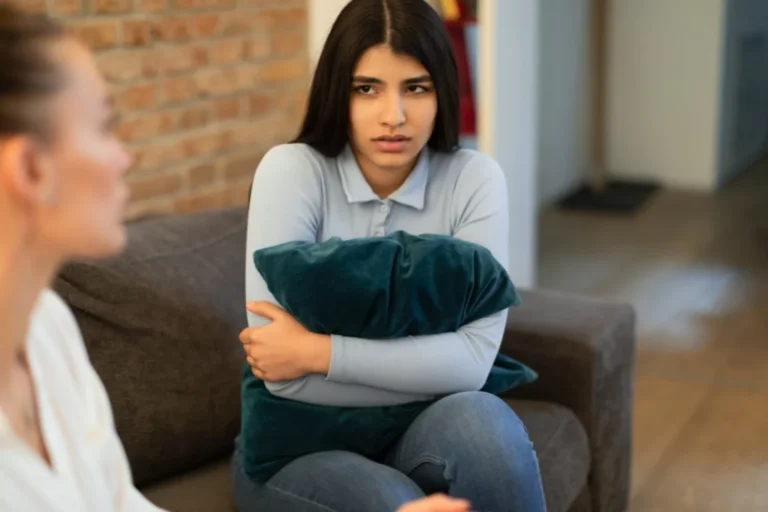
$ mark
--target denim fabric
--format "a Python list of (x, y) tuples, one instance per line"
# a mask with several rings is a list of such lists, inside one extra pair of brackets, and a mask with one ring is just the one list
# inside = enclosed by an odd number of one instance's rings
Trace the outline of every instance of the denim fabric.
[(474, 510), (482, 512), (544, 512), (546, 508), (537, 458), (525, 428), (515, 413), (499, 397), (483, 392), (467, 392), (452, 395), (441, 399), (422, 413), (393, 447), (382, 464), (349, 452), (322, 452), (297, 459), (282, 469), (264, 485), (253, 483), (243, 473), (240, 453), (236, 453), (233, 463), (235, 501), (240, 512), (393, 512), (404, 503), (434, 492), (441, 492), (471, 500)]

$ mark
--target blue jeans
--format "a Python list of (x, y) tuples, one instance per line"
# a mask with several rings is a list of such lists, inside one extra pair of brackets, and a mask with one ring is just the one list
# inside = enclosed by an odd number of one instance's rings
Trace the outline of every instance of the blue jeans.
[(323, 452), (305, 456), (290, 463), (263, 485), (252, 482), (243, 472), (238, 454), (233, 459), (234, 493), (238, 512), (394, 512), (405, 503), (435, 492), (441, 492), (470, 500), (474, 510), (485, 512), (544, 512), (546, 508), (537, 458), (525, 428), (515, 413), (498, 397), (484, 392), (465, 392), (443, 398), (424, 411), (394, 446), (383, 465), (349, 452)]

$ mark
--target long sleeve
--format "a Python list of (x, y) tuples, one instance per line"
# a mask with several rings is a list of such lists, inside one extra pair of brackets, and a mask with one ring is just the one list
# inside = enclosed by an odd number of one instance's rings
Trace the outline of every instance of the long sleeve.
[[(454, 333), (412, 337), (382, 341), (333, 335), (331, 368), (327, 379), (334, 382), (371, 386), (400, 392), (442, 394), (480, 389), (485, 382), (501, 343), (508, 313), (503, 311), (464, 326)], [(487, 247), (504, 267), (508, 267), (508, 204), (505, 178), (499, 166), (489, 157), (478, 155), (469, 162), (457, 181), (451, 206), (452, 220), (455, 226), (453, 236)]]
[[(254, 176), (249, 206), (246, 249), (246, 301), (265, 301), (279, 305), (253, 263), (253, 253), (260, 249), (292, 241), (314, 242), (323, 220), (323, 182), (320, 167), (296, 145), (281, 145), (271, 149), (262, 160)], [(345, 406), (392, 405), (430, 398), (409, 393), (399, 393), (367, 386), (337, 383), (326, 380), (325, 375), (313, 374), (297, 380), (265, 383), (268, 390), (275, 395), (303, 402), (327, 405)], [(247, 317), (249, 327), (258, 327), (266, 324), (269, 320), (248, 312)]]
[(114, 423), (113, 412), (107, 392), (89, 359), (85, 344), (75, 319), (65, 303), (52, 291), (46, 290), (41, 295), (31, 321), (27, 342), (30, 365), (38, 392), (40, 415), (48, 453), (54, 467), (54, 472), (17, 437), (0, 411), (0, 511), (17, 510), (73, 511), (162, 512), (139, 492), (134, 484), (128, 459)]

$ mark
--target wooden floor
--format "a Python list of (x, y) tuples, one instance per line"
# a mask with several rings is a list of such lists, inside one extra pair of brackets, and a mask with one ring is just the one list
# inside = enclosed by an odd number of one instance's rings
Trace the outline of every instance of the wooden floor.
[(541, 215), (539, 286), (596, 295), (632, 302), (639, 313), (633, 480), (631, 512), (728, 511), (768, 511), (768, 161), (761, 163), (715, 196), (663, 191), (634, 217), (568, 213), (551, 208)]

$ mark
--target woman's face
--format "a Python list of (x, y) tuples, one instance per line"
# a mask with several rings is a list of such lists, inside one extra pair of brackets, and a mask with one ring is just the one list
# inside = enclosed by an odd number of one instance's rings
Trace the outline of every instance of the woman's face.
[(353, 74), (350, 107), (350, 139), (361, 166), (372, 165), (375, 169), (398, 172), (412, 165), (432, 135), (437, 111), (437, 98), (431, 76), (417, 60), (408, 56), (394, 54), (388, 46), (381, 45), (370, 48), (362, 55)]
[(61, 68), (64, 86), (60, 93), (52, 99), (49, 118), (52, 122), (50, 142), (41, 149), (36, 159), (39, 170), (40, 203), (33, 212), (33, 228), (39, 235), (40, 241), (50, 250), (64, 257), (96, 257), (111, 256), (123, 249), (126, 243), (126, 231), (123, 221), (129, 193), (123, 179), (131, 163), (130, 157), (115, 135), (114, 130), (116, 121), (106, 86), (89, 51), (82, 45), (72, 40), (65, 40), (53, 45), (52, 52)]

